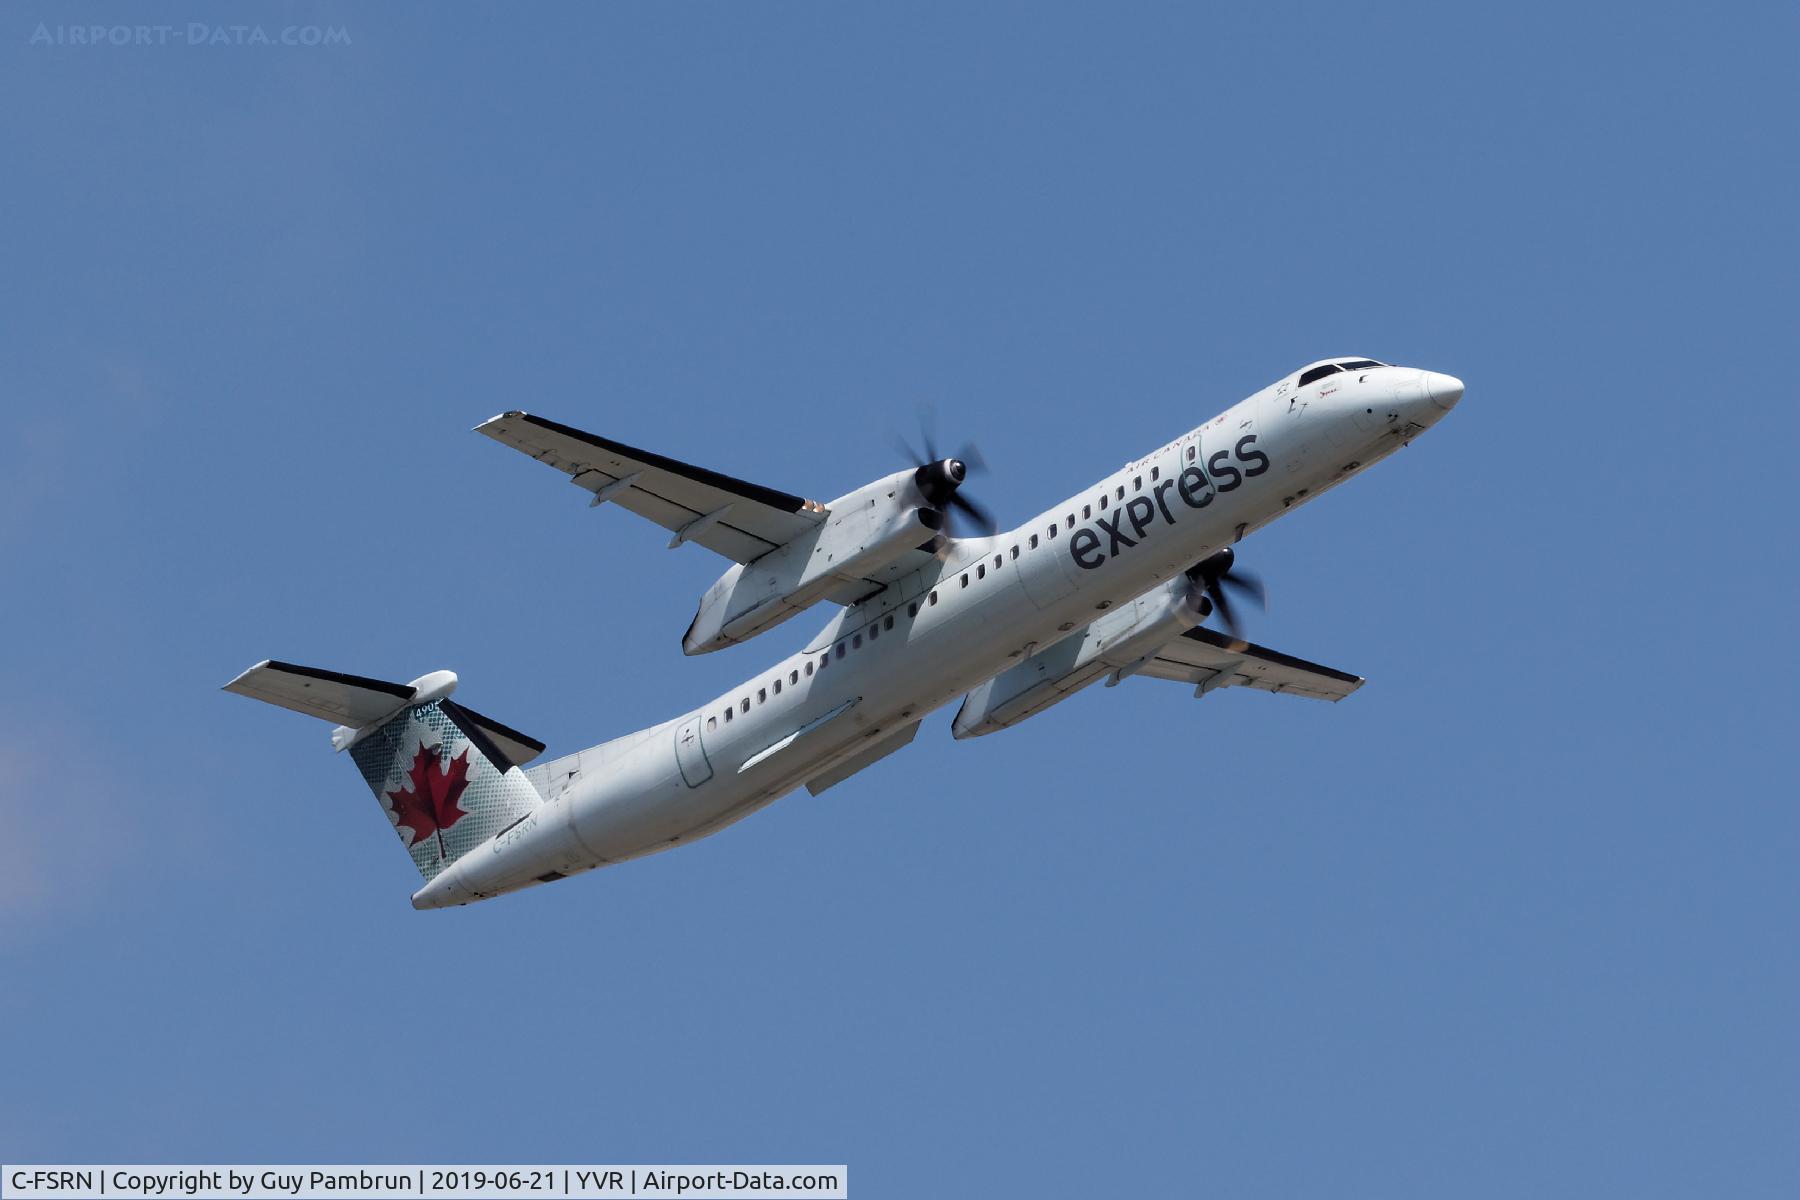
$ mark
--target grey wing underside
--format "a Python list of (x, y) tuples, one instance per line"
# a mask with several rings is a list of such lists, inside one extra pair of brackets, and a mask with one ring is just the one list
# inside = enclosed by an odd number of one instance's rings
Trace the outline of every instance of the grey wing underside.
[[(607, 488), (629, 478), (633, 481), (604, 498), (675, 533), (692, 530), (686, 539), (740, 563), (748, 563), (824, 521), (826, 509), (814, 501), (645, 451), (527, 413), (510, 411), (478, 425), (477, 432), (510, 446), (570, 476), (574, 483), (592, 493), (604, 493)], [(718, 518), (700, 529), (692, 529), (697, 521), (722, 512)]]
[[(515, 411), (496, 416), (476, 427), (476, 431), (557, 469), (595, 497), (593, 503), (611, 502), (672, 532), (671, 547), (690, 541), (733, 561), (748, 564), (816, 528), (828, 516), (828, 509), (818, 502), (636, 448), (535, 415)], [(932, 561), (931, 554), (916, 549), (829, 594), (829, 600), (850, 604)]]
[(1341, 700), (1363, 686), (1363, 678), (1250, 643), (1236, 642), (1208, 628), (1192, 628), (1159, 649), (1153, 658), (1141, 667), (1137, 674), (1191, 684), (1199, 695), (1222, 687), (1241, 686), (1269, 692), (1332, 701)]

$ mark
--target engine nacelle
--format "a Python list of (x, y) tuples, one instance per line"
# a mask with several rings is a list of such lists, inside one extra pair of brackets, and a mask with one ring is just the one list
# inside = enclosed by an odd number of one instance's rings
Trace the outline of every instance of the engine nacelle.
[(909, 469), (878, 480), (829, 503), (827, 518), (814, 529), (749, 564), (735, 565), (708, 589), (682, 644), (688, 655), (713, 651), (745, 640), (796, 615), (845, 584), (932, 540), (943, 526), (941, 514), (926, 503)]
[(1094, 621), (1042, 651), (1031, 655), (968, 693), (953, 722), (953, 736), (962, 739), (984, 735), (1020, 723), (1109, 674), (1128, 675), (1168, 642), (1198, 624), (1204, 613), (1192, 603), (1192, 585), (1185, 576), (1179, 576)]

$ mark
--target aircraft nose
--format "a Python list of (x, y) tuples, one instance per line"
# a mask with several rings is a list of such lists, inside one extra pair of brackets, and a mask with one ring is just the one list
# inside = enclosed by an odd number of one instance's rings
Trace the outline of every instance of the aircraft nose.
[(1434, 404), (1441, 409), (1447, 411), (1453, 408), (1463, 396), (1464, 386), (1460, 379), (1446, 374), (1428, 371), (1424, 373), (1423, 382), (1425, 393)]

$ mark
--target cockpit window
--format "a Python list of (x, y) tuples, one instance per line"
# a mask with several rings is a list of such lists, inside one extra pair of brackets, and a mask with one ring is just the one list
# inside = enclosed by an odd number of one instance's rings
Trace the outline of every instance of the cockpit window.
[(1297, 386), (1303, 387), (1330, 374), (1339, 372), (1341, 368), (1334, 364), (1327, 364), (1308, 369), (1300, 376)]
[(1370, 368), (1382, 367), (1387, 365), (1376, 360), (1368, 359), (1359, 359), (1338, 364), (1341, 369), (1347, 371)]

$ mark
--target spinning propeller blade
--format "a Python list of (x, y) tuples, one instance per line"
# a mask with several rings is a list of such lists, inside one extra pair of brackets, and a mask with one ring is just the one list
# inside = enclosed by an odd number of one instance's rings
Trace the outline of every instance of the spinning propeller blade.
[[(1233, 592), (1255, 603), (1259, 610), (1267, 610), (1267, 590), (1260, 578), (1246, 571), (1234, 570), (1235, 552), (1229, 547), (1225, 547), (1204, 559), (1185, 573), (1209, 604), (1210, 610), (1218, 614), (1224, 630), (1237, 642), (1245, 644), (1230, 597)], [(1202, 608), (1202, 618), (1208, 613)]]
[(966, 520), (973, 529), (989, 536), (997, 531), (997, 524), (990, 511), (960, 491), (970, 474), (987, 470), (986, 458), (972, 442), (966, 443), (955, 456), (940, 457), (933, 428), (935, 421), (930, 409), (923, 408), (919, 419), (922, 450), (915, 450), (907, 439), (896, 436), (896, 447), (916, 466), (915, 481), (926, 502), (943, 516), (943, 535), (939, 538), (937, 551), (940, 556), (947, 552), (949, 541), (957, 536), (956, 526), (959, 520)]

